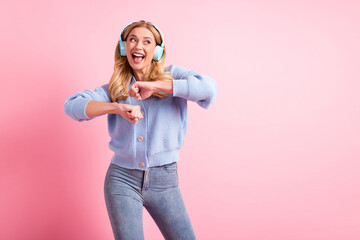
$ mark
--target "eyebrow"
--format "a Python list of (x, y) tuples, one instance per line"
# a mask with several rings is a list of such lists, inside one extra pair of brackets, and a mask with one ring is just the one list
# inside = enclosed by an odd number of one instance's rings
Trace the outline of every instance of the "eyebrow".
[[(136, 35), (132, 34), (127, 37), (130, 37), (132, 36), (138, 38)], [(146, 38), (153, 40), (152, 39), (151, 37), (143, 37)]]

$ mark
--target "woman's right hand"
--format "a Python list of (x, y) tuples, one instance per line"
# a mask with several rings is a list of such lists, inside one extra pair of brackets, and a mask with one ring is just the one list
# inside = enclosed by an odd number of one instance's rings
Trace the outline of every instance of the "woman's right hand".
[(114, 104), (117, 104), (117, 110), (115, 113), (120, 115), (128, 121), (134, 124), (137, 124), (139, 119), (140, 120), (143, 119), (143, 114), (141, 113), (141, 109), (139, 105), (122, 104), (116, 103)]

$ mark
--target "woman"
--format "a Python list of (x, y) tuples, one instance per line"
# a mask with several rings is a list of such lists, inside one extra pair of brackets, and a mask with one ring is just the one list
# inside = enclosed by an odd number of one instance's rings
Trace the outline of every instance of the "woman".
[(86, 90), (69, 97), (65, 102), (65, 113), (72, 118), (79, 121), (88, 120), (104, 114), (108, 114), (108, 128), (111, 139), (109, 146), (114, 153), (105, 178), (104, 190), (106, 204), (115, 239), (143, 239), (142, 215), (143, 207), (147, 209), (166, 239), (195, 239), (195, 235), (181, 196), (178, 185), (177, 164), (179, 160), (179, 150), (183, 143), (187, 128), (187, 100), (197, 102), (202, 108), (208, 108), (215, 99), (217, 91), (217, 85), (213, 79), (182, 67), (174, 65), (164, 68), (166, 53), (162, 32), (149, 22), (139, 21), (126, 25), (122, 31), (116, 48), (114, 72), (109, 83), (92, 91)]

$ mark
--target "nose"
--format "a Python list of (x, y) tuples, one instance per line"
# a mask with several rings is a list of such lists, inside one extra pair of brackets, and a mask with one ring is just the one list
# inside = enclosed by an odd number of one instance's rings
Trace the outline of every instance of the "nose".
[(140, 41), (136, 43), (135, 48), (138, 49), (142, 49), (142, 48), (143, 45)]

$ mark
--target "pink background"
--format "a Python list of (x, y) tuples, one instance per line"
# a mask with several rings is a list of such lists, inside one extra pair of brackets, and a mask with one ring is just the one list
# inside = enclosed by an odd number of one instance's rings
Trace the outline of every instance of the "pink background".
[[(0, 76), (1, 130), (0, 153), (0, 240), (112, 239), (112, 233), (106, 210), (103, 194), (103, 181), (111, 156), (105, 116), (83, 124), (73, 121), (63, 113), (63, 102), (68, 96), (85, 89), (92, 89), (107, 82), (112, 74), (115, 45), (122, 27), (129, 22), (144, 19), (152, 22), (164, 32), (168, 53), (167, 64), (178, 64), (213, 77), (218, 83), (219, 93), (215, 104), (207, 111), (193, 103), (189, 104), (189, 129), (179, 165), (180, 186), (198, 239), (291, 240), (360, 240), (360, 77), (359, 70), (360, 54), (359, 1), (195, 1), (186, 0), (175, 3), (166, 0), (148, 1), (16, 1), (0, 2), (1, 49)], [(159, 230), (145, 210), (144, 223), (146, 239), (162, 239)]]

